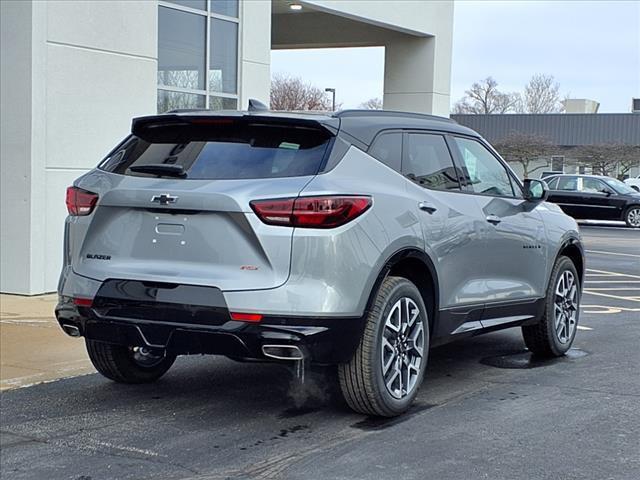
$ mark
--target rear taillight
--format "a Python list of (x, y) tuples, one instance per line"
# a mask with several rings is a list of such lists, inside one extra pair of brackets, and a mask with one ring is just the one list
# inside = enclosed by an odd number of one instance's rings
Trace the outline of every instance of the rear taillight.
[(366, 211), (372, 204), (371, 198), (367, 196), (318, 196), (316, 197), (304, 197), (280, 199), (260, 200), (250, 202), (251, 207), (261, 220), (266, 224), (309, 228), (333, 228), (346, 224)]
[(72, 186), (67, 188), (66, 195), (66, 204), (69, 215), (76, 216), (82, 216), (89, 215), (93, 210), (99, 198), (97, 194)]
[(230, 316), (232, 320), (256, 323), (261, 321), (263, 317), (261, 314), (244, 313), (234, 312), (230, 312)]
[(73, 303), (77, 306), (86, 307), (91, 307), (93, 302), (93, 298), (78, 297), (74, 297), (73, 299)]

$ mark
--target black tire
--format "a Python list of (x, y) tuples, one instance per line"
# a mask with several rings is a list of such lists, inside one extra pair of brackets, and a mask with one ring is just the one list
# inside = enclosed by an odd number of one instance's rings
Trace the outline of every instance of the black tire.
[[(547, 292), (543, 315), (538, 324), (522, 327), (523, 338), (528, 349), (537, 357), (550, 358), (563, 356), (571, 347), (576, 334), (579, 317), (579, 304), (581, 292), (580, 280), (574, 263), (567, 257), (561, 255), (556, 262), (552, 271)], [(573, 325), (573, 330), (569, 335), (567, 331), (563, 342), (561, 338), (561, 334), (557, 332), (555, 311), (556, 291), (561, 277), (565, 272), (569, 272), (575, 278), (577, 305), (570, 310), (575, 311), (575, 321)]]
[(633, 205), (628, 207), (624, 214), (624, 220), (627, 226), (633, 228), (640, 228), (640, 205)]
[(92, 363), (98, 372), (107, 378), (119, 383), (137, 384), (154, 382), (167, 372), (177, 358), (173, 355), (163, 353), (162, 357), (150, 365), (143, 365), (139, 362), (135, 360), (132, 348), (124, 346), (112, 344), (86, 339), (86, 346), (89, 357)]
[[(387, 417), (399, 416), (410, 407), (416, 396), (423, 379), (427, 363), (429, 344), (429, 330), (428, 313), (421, 295), (415, 285), (407, 279), (398, 277), (388, 277), (381, 284), (367, 318), (364, 332), (359, 345), (352, 359), (347, 363), (339, 365), (338, 372), (341, 390), (348, 405), (354, 410), (363, 414)], [(419, 337), (422, 333), (422, 351), (419, 359), (415, 348), (406, 349), (407, 345), (401, 347), (405, 353), (407, 362), (419, 361), (418, 372), (411, 375), (403, 356), (395, 349), (388, 348), (383, 355), (390, 359), (387, 369), (394, 365), (394, 372), (400, 372), (406, 367), (407, 383), (414, 382), (403, 397), (402, 382), (397, 392), (401, 398), (394, 397), (385, 383), (382, 363), (383, 357), (382, 336), (390, 332), (385, 325), (387, 319), (398, 302), (407, 302), (406, 298), (410, 299), (419, 311), (418, 317), (405, 329), (407, 342), (415, 343), (408, 338), (415, 334), (416, 344), (420, 343)], [(421, 333), (418, 321), (423, 325)], [(401, 372), (400, 382), (405, 380)], [(400, 325), (399, 332), (403, 331)]]

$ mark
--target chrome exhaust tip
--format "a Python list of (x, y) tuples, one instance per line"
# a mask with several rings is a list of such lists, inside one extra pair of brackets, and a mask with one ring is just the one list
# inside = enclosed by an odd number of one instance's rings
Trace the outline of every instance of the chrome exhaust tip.
[(294, 361), (299, 361), (304, 359), (304, 354), (298, 346), (292, 345), (262, 345), (262, 353), (267, 357), (279, 360)]
[(68, 324), (63, 324), (62, 327), (66, 334), (67, 334), (72, 337), (79, 337), (81, 336), (79, 328), (76, 326)]

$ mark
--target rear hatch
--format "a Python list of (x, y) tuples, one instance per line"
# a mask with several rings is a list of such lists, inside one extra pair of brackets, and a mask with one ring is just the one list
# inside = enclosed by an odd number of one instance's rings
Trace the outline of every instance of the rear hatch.
[(72, 266), (78, 274), (100, 280), (112, 278), (213, 286), (225, 290), (244, 290), (273, 288), (285, 283), (289, 273), (293, 228), (265, 225), (252, 211), (249, 204), (252, 200), (297, 196), (319, 170), (332, 145), (332, 132), (318, 122), (310, 120), (245, 116), (192, 116), (163, 115), (135, 120), (131, 135), (108, 156), (97, 169), (79, 180), (76, 186), (100, 195), (97, 205), (91, 216), (78, 218), (71, 226), (75, 233), (70, 235)]

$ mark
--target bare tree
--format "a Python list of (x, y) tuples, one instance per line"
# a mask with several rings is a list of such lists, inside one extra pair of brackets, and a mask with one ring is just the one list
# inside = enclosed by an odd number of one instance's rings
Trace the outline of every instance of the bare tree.
[(309, 83), (305, 83), (301, 78), (278, 74), (272, 78), (270, 96), (270, 108), (274, 110), (296, 111), (305, 110), (331, 110), (331, 101), (324, 90)]
[(532, 162), (534, 162), (540, 158), (550, 154), (553, 148), (552, 144), (548, 139), (544, 137), (517, 132), (513, 132), (500, 141), (495, 143), (496, 150), (510, 163), (517, 163), (523, 168), (523, 178), (529, 178), (529, 175), (538, 170), (547, 167), (546, 163), (538, 166), (532, 166)]
[(559, 90), (559, 83), (557, 83), (552, 75), (537, 74), (532, 76), (525, 88), (524, 93), (524, 109), (526, 113), (554, 113), (561, 112), (563, 108), (561, 101)]
[(619, 161), (618, 155), (624, 146), (619, 144), (612, 143), (610, 144), (603, 144), (585, 145), (578, 147), (576, 151), (579, 162), (585, 165), (589, 165), (593, 173), (607, 176), (611, 176), (614, 172)]
[(499, 91), (497, 82), (491, 77), (489, 77), (479, 82), (475, 82), (470, 89), (465, 92), (466, 95), (454, 105), (454, 113), (461, 114), (497, 114), (517, 111), (521, 101), (519, 93), (504, 93)]
[(622, 145), (617, 150), (616, 155), (618, 162), (618, 178), (623, 179), (632, 168), (640, 167), (640, 146)]
[(380, 110), (383, 108), (383, 104), (382, 99), (378, 98), (372, 98), (362, 103), (358, 106), (362, 109), (373, 110)]

